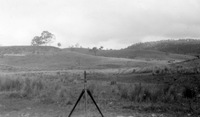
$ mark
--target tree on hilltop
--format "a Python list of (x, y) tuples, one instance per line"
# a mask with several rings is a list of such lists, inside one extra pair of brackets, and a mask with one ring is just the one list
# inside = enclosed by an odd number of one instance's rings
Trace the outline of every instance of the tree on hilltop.
[(61, 47), (61, 43), (60, 42), (56, 44), (58, 45), (56, 46)]
[(93, 48), (89, 50), (89, 51), (93, 52), (95, 56), (96, 56), (98, 49), (97, 47), (93, 47)]
[(36, 36), (32, 39), (31, 44), (33, 46), (37, 46), (44, 45), (52, 43), (55, 39), (55, 35), (47, 31), (43, 31), (41, 34), (41, 36)]
[(99, 49), (99, 50), (103, 50), (104, 47), (102, 45)]

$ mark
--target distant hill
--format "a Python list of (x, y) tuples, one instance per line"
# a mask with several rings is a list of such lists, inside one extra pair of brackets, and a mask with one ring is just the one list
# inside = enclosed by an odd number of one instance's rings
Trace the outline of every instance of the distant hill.
[(52, 46), (0, 46), (0, 54), (14, 54), (12, 55), (17, 54), (39, 54), (52, 53), (61, 51), (60, 49)]
[(106, 51), (99, 54), (102, 56), (110, 57), (127, 58), (136, 59), (157, 60), (184, 60), (194, 58), (192, 57), (187, 55), (175, 54), (164, 52), (159, 51), (155, 50), (139, 50), (127, 49), (123, 49), (121, 50), (116, 50)]
[[(142, 59), (142, 58), (162, 60), (171, 60), (178, 59), (183, 60), (192, 59), (194, 55), (196, 55), (195, 56), (200, 54), (200, 40), (194, 39), (181, 39), (177, 40), (165, 40), (150, 42), (140, 43), (134, 44), (124, 49), (118, 50), (98, 50), (97, 52), (97, 56), (113, 57), (122, 58), (129, 58), (133, 59), (138, 58)], [(67, 48), (63, 50), (65, 50), (72, 51), (85, 54), (94, 55), (94, 54), (90, 49), (84, 48)]]
[[(154, 50), (138, 49), (133, 49), (125, 48), (127, 49), (115, 50), (98, 50), (97, 52), (97, 56), (111, 57), (122, 58), (137, 59), (154, 60), (183, 60), (192, 59), (193, 57), (188, 55), (176, 54), (165, 52)], [(85, 54), (94, 55), (94, 53), (88, 49), (86, 48), (75, 48), (71, 49), (67, 48), (62, 51), (71, 51), (80, 53)]]
[(193, 55), (200, 54), (200, 40), (196, 39), (180, 39), (178, 40), (166, 40), (151, 42), (140, 43), (134, 44), (128, 47), (127, 48), (127, 49), (140, 50), (155, 50), (164, 52), (180, 54), (188, 54)]
[[(91, 52), (89, 48), (65, 48), (61, 50), (64, 51), (68, 51), (81, 53), (84, 54), (93, 55), (95, 54)], [(98, 53), (97, 52), (97, 54), (98, 54)]]

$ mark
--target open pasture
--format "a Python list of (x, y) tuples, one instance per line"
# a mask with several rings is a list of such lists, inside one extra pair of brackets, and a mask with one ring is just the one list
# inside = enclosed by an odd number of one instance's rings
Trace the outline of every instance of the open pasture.
[(0, 58), (0, 70), (4, 72), (9, 71), (7, 72), (26, 71), (44, 71), (67, 70), (88, 69), (104, 69), (115, 68), (119, 68), (144, 67), (156, 65), (162, 65), (167, 64), (167, 61), (149, 61), (137, 59), (114, 58), (102, 57), (82, 54), (74, 52), (67, 51), (69, 52), (61, 52), (48, 55), (36, 55), (16, 56), (6, 56), (2, 58)]

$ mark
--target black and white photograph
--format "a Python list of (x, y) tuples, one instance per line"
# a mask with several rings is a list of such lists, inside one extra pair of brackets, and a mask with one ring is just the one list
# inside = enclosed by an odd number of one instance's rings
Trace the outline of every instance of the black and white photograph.
[(200, 117), (200, 0), (0, 0), (0, 117)]

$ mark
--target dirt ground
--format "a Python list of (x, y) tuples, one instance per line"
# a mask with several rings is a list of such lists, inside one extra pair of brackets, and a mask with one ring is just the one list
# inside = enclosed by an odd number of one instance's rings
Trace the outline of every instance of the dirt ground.
[[(69, 114), (74, 104), (69, 105), (65, 105), (49, 104), (40, 103), (34, 100), (16, 99), (8, 99), (1, 95), (0, 98), (0, 117), (67, 117)], [(110, 104), (102, 106), (99, 104), (98, 104), (100, 107), (102, 112), (105, 117), (176, 117), (176, 115), (163, 113), (155, 113), (139, 112), (135, 110), (125, 109), (122, 108), (118, 106), (112, 105), (113, 106), (108, 105)], [(83, 117), (85, 116), (84, 111), (84, 107), (83, 103), (80, 103), (72, 114), (71, 117)], [(101, 116), (98, 112), (95, 106), (91, 103), (92, 104), (88, 104), (88, 112), (87, 117), (101, 117)], [(189, 113), (188, 115), (184, 115), (186, 116), (190, 116)]]

